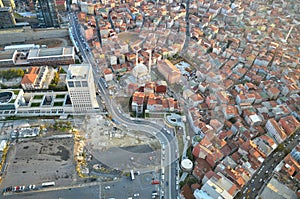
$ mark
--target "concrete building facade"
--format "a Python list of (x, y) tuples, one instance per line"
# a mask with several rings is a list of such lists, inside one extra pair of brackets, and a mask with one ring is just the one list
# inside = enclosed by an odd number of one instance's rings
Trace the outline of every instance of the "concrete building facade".
[(91, 65), (87, 64), (71, 64), (68, 69), (66, 81), (67, 81), (67, 85), (74, 112), (88, 112), (99, 107), (96, 98), (96, 93), (93, 75), (92, 73), (92, 69)]

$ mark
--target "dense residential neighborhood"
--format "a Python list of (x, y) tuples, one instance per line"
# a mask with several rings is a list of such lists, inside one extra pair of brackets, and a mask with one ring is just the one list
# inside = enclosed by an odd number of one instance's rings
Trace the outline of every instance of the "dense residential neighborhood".
[[(218, 198), (231, 199), (278, 198), (295, 199), (300, 197), (300, 147), (299, 143), (300, 125), (300, 2), (291, 0), (249, 0), (189, 0), (185, 1), (171, 0), (160, 1), (124, 0), (103, 0), (99, 2), (87, 0), (38, 0), (36, 4), (24, 2), (16, 6), (12, 1), (0, 0), (0, 47), (1, 85), (0, 98), (0, 114), (4, 121), (21, 117), (58, 117), (62, 120), (66, 119), (74, 125), (72, 135), (77, 153), (75, 160), (78, 177), (96, 178), (102, 186), (97, 197), (105, 198), (125, 198), (121, 193), (110, 191), (128, 185), (124, 192), (127, 198), (210, 199)], [(2, 157), (6, 157), (7, 147), (16, 140), (46, 135), (38, 131), (21, 133), (21, 128), (16, 128), (10, 136), (0, 142)], [(109, 144), (115, 137), (123, 139), (130, 134), (136, 140), (135, 144), (125, 145), (117, 142), (115, 146), (123, 149), (112, 157)], [(130, 176), (131, 182), (137, 179), (148, 179), (146, 188), (129, 186), (126, 177)], [(9, 42), (9, 34), (18, 35), (35, 34), (38, 40), (25, 38)], [(22, 14), (21, 9), (36, 16), (35, 20), (25, 23), (20, 21)], [(150, 156), (140, 161), (141, 169), (136, 162), (147, 147), (153, 149)], [(8, 184), (3, 195), (24, 191)], [(121, 154), (124, 147), (141, 146), (130, 154)], [(103, 170), (108, 173), (104, 180), (98, 172)], [(51, 39), (47, 45), (36, 41)], [(103, 159), (106, 149), (111, 159)], [(91, 132), (100, 126), (99, 135)], [(75, 123), (77, 116), (85, 116)], [(106, 129), (112, 125), (113, 133)], [(98, 159), (97, 163), (92, 161), (92, 156)], [(21, 71), (7, 70), (14, 67)], [(62, 45), (50, 47), (56, 42)], [(158, 142), (150, 144), (152, 138)], [(130, 160), (126, 165), (124, 157)], [(43, 15), (53, 17), (48, 20)], [(93, 162), (92, 167), (85, 162)], [(145, 170), (142, 178), (140, 170)], [(49, 33), (49, 38), (42, 35)], [(29, 190), (34, 190), (30, 184)]]

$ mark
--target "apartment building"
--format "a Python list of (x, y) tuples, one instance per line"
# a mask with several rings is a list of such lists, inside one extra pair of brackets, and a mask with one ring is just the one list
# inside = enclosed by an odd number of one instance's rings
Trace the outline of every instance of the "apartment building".
[(268, 133), (271, 137), (275, 139), (276, 142), (280, 144), (281, 143), (287, 138), (287, 136), (283, 130), (278, 124), (275, 119), (271, 118), (273, 119), (269, 119), (266, 124), (265, 127), (268, 132)]

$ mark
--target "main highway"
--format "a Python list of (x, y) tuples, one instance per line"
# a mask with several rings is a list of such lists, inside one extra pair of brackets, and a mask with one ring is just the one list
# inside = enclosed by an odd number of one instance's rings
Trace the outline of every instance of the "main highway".
[(177, 192), (178, 186), (176, 186), (177, 160), (177, 156), (178, 146), (177, 141), (175, 137), (167, 133), (162, 126), (156, 123), (147, 120), (141, 119), (134, 119), (129, 117), (120, 109), (118, 107), (114, 100), (111, 99), (107, 89), (103, 82), (100, 79), (99, 69), (90, 50), (88, 45), (85, 40), (81, 34), (80, 27), (75, 14), (70, 12), (69, 15), (69, 23), (70, 33), (73, 38), (78, 49), (81, 53), (83, 61), (83, 63), (87, 63), (92, 66), (95, 84), (100, 92), (102, 98), (106, 104), (106, 108), (108, 112), (114, 120), (126, 126), (130, 129), (138, 129), (144, 132), (156, 137), (160, 141), (161, 145), (165, 145), (165, 158), (161, 160), (161, 166), (165, 168), (165, 176), (164, 180), (161, 180), (161, 186), (162, 190), (160, 190), (161, 196), (160, 198), (164, 198), (173, 199), (177, 198)]

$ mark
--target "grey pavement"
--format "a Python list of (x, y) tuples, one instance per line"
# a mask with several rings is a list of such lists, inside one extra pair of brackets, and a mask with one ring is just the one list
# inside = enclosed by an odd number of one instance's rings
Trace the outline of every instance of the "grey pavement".
[(101, 190), (99, 185), (93, 185), (95, 186), (90, 186), (75, 188), (71, 188), (60, 190), (43, 191), (39, 192), (33, 192), (35, 191), (29, 192), (25, 192), (9, 195), (3, 196), (3, 198), (12, 199), (100, 199), (101, 197)]

